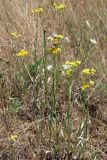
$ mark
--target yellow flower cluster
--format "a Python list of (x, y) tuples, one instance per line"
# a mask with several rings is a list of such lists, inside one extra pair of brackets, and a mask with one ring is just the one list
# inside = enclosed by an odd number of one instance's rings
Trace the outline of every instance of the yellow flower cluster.
[(59, 34), (55, 34), (54, 37), (55, 38), (59, 40), (65, 39), (64, 38), (64, 36)]
[(96, 73), (96, 70), (94, 69), (85, 68), (87, 69), (83, 69), (82, 72), (84, 75), (92, 75)]
[(94, 81), (90, 80), (89, 84), (90, 83), (92, 85), (94, 85)]
[(28, 51), (24, 50), (20, 50), (16, 55), (18, 57), (23, 57), (28, 55), (29, 54)]
[(65, 64), (71, 66), (72, 67), (76, 67), (80, 65), (81, 63), (81, 61), (66, 61)]
[[(85, 68), (87, 69), (83, 69), (82, 72), (84, 76), (89, 76), (94, 75), (96, 72), (96, 70), (92, 68), (91, 69), (89, 68)], [(82, 90), (83, 90), (87, 89), (94, 85), (94, 81), (90, 80), (88, 80), (89, 82), (82, 84), (82, 88), (81, 86)], [(88, 77), (88, 78), (89, 78), (90, 77)], [(86, 79), (86, 81), (87, 81), (87, 80)]]
[(48, 41), (49, 39), (52, 43), (53, 41), (53, 44), (57, 45), (60, 44), (61, 40), (64, 39), (64, 36), (59, 34), (60, 35), (56, 34), (51, 35), (53, 36), (48, 37)]
[(65, 37), (63, 35), (57, 34), (52, 34), (52, 36), (50, 36), (49, 35), (48, 40), (52, 42), (52, 46), (53, 47), (49, 48), (49, 52), (53, 54), (54, 55), (59, 55), (61, 52), (61, 47), (60, 49), (59, 45), (61, 42), (61, 40)]
[(62, 3), (59, 4), (55, 3), (53, 5), (55, 9), (61, 11), (65, 9), (65, 5)]
[(65, 75), (69, 76), (72, 75), (73, 71), (71, 69), (67, 69), (66, 71), (65, 69)]
[(38, 7), (38, 8), (31, 9), (33, 10), (31, 11), (33, 14), (38, 13), (43, 13), (44, 11), (42, 7)]
[(63, 67), (65, 68), (65, 73), (64, 71), (65, 75), (70, 76), (71, 76), (74, 71), (74, 69), (80, 65), (81, 63), (81, 61), (66, 61)]
[(16, 32), (11, 32), (10, 34), (13, 38), (17, 38), (21, 36), (21, 34), (19, 34)]
[(54, 47), (49, 49), (50, 53), (54, 54), (52, 55), (57, 55), (61, 53), (61, 48), (57, 47)]
[(90, 88), (93, 84), (94, 86), (94, 81), (90, 80), (89, 83), (86, 83), (82, 84), (82, 90), (83, 90)]
[(84, 90), (90, 87), (89, 84), (84, 83), (83, 85), (82, 83), (82, 90)]
[(9, 141), (10, 140), (15, 142), (17, 140), (18, 136), (16, 135), (10, 135)]

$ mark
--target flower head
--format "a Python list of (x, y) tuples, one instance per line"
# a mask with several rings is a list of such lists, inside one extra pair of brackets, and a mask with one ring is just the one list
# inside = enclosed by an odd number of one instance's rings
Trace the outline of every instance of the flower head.
[(68, 64), (63, 64), (63, 68), (64, 70), (69, 69), (72, 67)]
[(20, 50), (16, 55), (18, 57), (23, 57), (28, 55), (29, 54), (28, 51), (24, 50)]
[(43, 13), (44, 11), (42, 7), (38, 7), (31, 10), (33, 11), (30, 11), (34, 14), (37, 13), (40, 14), (38, 13)]
[(94, 85), (94, 81), (91, 80), (89, 81), (90, 85)]
[(49, 49), (50, 53), (55, 54), (53, 55), (57, 55), (61, 53), (61, 48), (57, 47), (54, 47)]
[(51, 71), (53, 67), (53, 65), (48, 65), (47, 68), (48, 71)]
[(94, 39), (90, 39), (90, 42), (96, 45), (98, 44), (96, 40)]
[(66, 61), (64, 65), (63, 66), (65, 75), (70, 75), (68, 76), (72, 75), (75, 70), (75, 68), (79, 66), (81, 63), (81, 61)]
[(56, 38), (60, 40), (64, 39), (64, 36), (59, 34), (55, 34), (53, 35), (55, 39)]
[(10, 135), (9, 141), (10, 140), (15, 142), (17, 140), (18, 136), (16, 135)]
[(70, 69), (66, 69), (68, 70), (65, 70), (64, 74), (65, 72), (65, 75), (70, 76), (72, 75), (73, 71)]
[(16, 32), (11, 32), (10, 34), (13, 38), (17, 38), (21, 36), (21, 35)]
[(59, 4), (55, 3), (53, 5), (56, 10), (61, 11), (65, 9), (65, 5), (62, 3)]
[(49, 40), (55, 44), (60, 44), (61, 40), (64, 39), (64, 36), (59, 34), (53, 34), (53, 35), (48, 37), (48, 41)]
[(75, 68), (76, 67), (78, 67), (81, 63), (81, 61), (66, 61), (65, 64)]
[(82, 90), (88, 89), (90, 86), (89, 84), (85, 83), (86, 84), (82, 84)]
[(91, 80), (87, 83), (82, 84), (82, 90), (88, 89), (89, 88), (94, 85), (94, 81)]
[(75, 61), (77, 65), (80, 65), (81, 63), (81, 61)]
[(96, 73), (96, 70), (94, 69), (85, 68), (87, 69), (83, 69), (82, 72), (84, 75), (92, 75)]

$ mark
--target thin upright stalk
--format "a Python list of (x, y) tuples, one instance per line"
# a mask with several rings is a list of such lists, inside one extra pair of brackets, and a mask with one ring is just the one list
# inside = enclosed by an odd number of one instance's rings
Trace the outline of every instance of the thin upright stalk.
[(57, 134), (57, 118), (56, 103), (56, 99), (57, 95), (56, 97), (57, 93), (57, 82), (58, 84), (57, 79), (57, 70), (56, 61), (56, 57), (53, 57), (53, 69), (54, 67), (53, 72), (53, 76), (52, 91), (52, 105), (50, 113), (50, 124), (49, 122), (50, 130), (50, 141), (51, 141), (52, 127), (52, 123), (55, 122), (55, 131)]
[(87, 109), (86, 115), (85, 119), (86, 117), (84, 126), (82, 130), (84, 129), (84, 135), (83, 139), (84, 137), (83, 145), (82, 145), (78, 155), (78, 158), (81, 158), (81, 155), (83, 155), (85, 146), (86, 146), (88, 134), (88, 125), (89, 113)]
[(56, 58), (55, 56), (53, 62), (54, 60), (54, 68), (53, 81), (53, 110), (55, 118), (56, 120)]
[(57, 99), (58, 85), (58, 74), (59, 74), (58, 70), (57, 61), (57, 57), (54, 57), (54, 68), (53, 83), (53, 116), (55, 117), (53, 117), (55, 120), (54, 119), (55, 123), (55, 156), (57, 157), (59, 149), (59, 139), (58, 126), (58, 122), (57, 107)]
[(37, 58), (37, 51), (38, 39), (38, 32), (39, 20), (39, 15), (37, 15), (37, 17), (36, 22), (37, 20), (36, 27), (36, 31), (35, 35), (34, 48), (34, 62), (36, 62)]
[(69, 78), (68, 81), (68, 89), (67, 87), (68, 93), (68, 102), (67, 115), (67, 127), (68, 133), (68, 137), (67, 142), (68, 140), (67, 144), (68, 142), (68, 148), (67, 146), (68, 150), (68, 154), (69, 156), (70, 142), (70, 137), (71, 129), (70, 124), (71, 126), (70, 121), (71, 123), (70, 119), (71, 121), (71, 115), (72, 105), (73, 105), (71, 101), (72, 95), (72, 90), (73, 82), (72, 77), (67, 77)]
[(43, 45), (44, 51), (44, 77), (45, 75), (44, 79), (45, 91), (45, 107), (48, 107), (48, 101), (47, 96), (48, 92), (47, 83), (47, 57), (46, 44), (46, 31), (44, 27), (43, 28), (43, 43), (44, 47)]
[[(46, 44), (46, 31), (43, 26), (43, 60), (44, 74), (44, 88), (45, 86), (44, 94), (45, 98), (42, 104), (41, 105), (40, 110), (41, 108), (41, 119), (42, 119), (44, 115), (44, 111), (48, 106), (48, 99), (47, 95), (48, 97), (47, 93), (48, 95), (47, 90), (48, 92), (47, 87), (47, 59)], [(43, 134), (43, 125), (41, 121), (40, 129), (41, 137), (41, 141), (42, 143), (43, 136), (42, 132)]]
[[(89, 103), (87, 98), (85, 100), (83, 104), (83, 111), (85, 115), (85, 121), (84, 121), (84, 125), (81, 132), (83, 131), (84, 132), (84, 137), (83, 138), (84, 138), (84, 141), (82, 146), (79, 152), (78, 157), (81, 157), (81, 155), (83, 154), (86, 143), (86, 141), (88, 136), (88, 120), (89, 120), (89, 108), (88, 108), (88, 105)], [(86, 93), (87, 94), (87, 93)], [(88, 96), (88, 95), (87, 96)]]

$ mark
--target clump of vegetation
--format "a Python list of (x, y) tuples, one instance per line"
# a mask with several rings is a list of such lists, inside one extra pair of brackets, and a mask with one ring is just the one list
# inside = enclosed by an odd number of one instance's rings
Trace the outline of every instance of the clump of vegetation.
[[(73, 2), (67, 0), (65, 3), (59, 2), (58, 3), (50, 1), (41, 3), (35, 2), (25, 2), (26, 7), (28, 22), (32, 21), (34, 28), (31, 39), (32, 45), (24, 45), (23, 40), (28, 44), (30, 41), (28, 37), (25, 41), (25, 35), (19, 29), (13, 30), (9, 28), (8, 34), (12, 44), (8, 46), (8, 55), (4, 58), (0, 58), (1, 67), (0, 74), (0, 99), (1, 134), (0, 157), (3, 160), (12, 160), (16, 159), (31, 160), (35, 159), (39, 160), (43, 159), (50, 160), (96, 160), (107, 159), (106, 140), (107, 123), (106, 118), (107, 113), (106, 104), (107, 87), (106, 68), (106, 57), (105, 53), (106, 49), (106, 25), (105, 20), (107, 17), (105, 7), (107, 3), (106, 1), (95, 1), (91, 3), (85, 1)], [(34, 3), (35, 7), (31, 7), (32, 3)], [(23, 5), (19, 6), (24, 9)], [(30, 24), (29, 22), (28, 29)]]

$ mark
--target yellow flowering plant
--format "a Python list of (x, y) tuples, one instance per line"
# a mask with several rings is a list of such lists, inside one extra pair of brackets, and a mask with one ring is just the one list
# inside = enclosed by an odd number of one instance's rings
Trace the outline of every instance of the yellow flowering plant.
[(83, 90), (87, 89), (91, 87), (95, 84), (93, 80), (88, 81), (90, 82), (84, 83), (83, 82), (81, 89), (82, 87), (82, 91)]
[(65, 64), (70, 66), (73, 67), (78, 67), (81, 63), (81, 61), (66, 61)]
[(10, 135), (9, 140), (13, 141), (14, 142), (17, 140), (18, 136), (16, 135)]
[(54, 37), (55, 38), (56, 38), (60, 40), (64, 38), (64, 36), (59, 34), (55, 34)]
[(53, 34), (53, 35), (48, 37), (48, 39), (51, 43), (52, 41), (54, 45), (55, 44), (56, 46), (56, 44), (60, 44), (61, 40), (65, 39), (64, 38), (64, 36), (59, 34)]
[(64, 65), (63, 66), (63, 67), (65, 71), (64, 70), (65, 75), (70, 76), (72, 75), (76, 67), (78, 67), (81, 63), (81, 61), (66, 61)]
[(18, 57), (24, 57), (28, 55), (29, 54), (28, 51), (24, 50), (25, 49), (20, 50), (16, 55)]
[(17, 38), (21, 36), (22, 35), (16, 32), (11, 32), (10, 34), (13, 38)]
[(61, 52), (61, 48), (57, 47), (51, 47), (53, 48), (49, 48), (49, 52), (54, 55), (59, 55)]
[(65, 8), (66, 7), (65, 4), (61, 3), (60, 4), (56, 3), (53, 4), (53, 5), (56, 10), (59, 11), (63, 11)]
[(82, 85), (82, 90), (88, 89), (90, 86), (89, 84), (85, 83), (83, 84)]
[(96, 70), (94, 69), (85, 68), (87, 69), (83, 69), (82, 72), (84, 75), (92, 75), (96, 73)]
[(44, 9), (42, 7), (38, 7), (33, 9), (30, 11), (34, 14), (39, 14), (44, 12)]
[(73, 71), (71, 69), (67, 69), (66, 71), (65, 69), (65, 75), (70, 76), (72, 75)]

